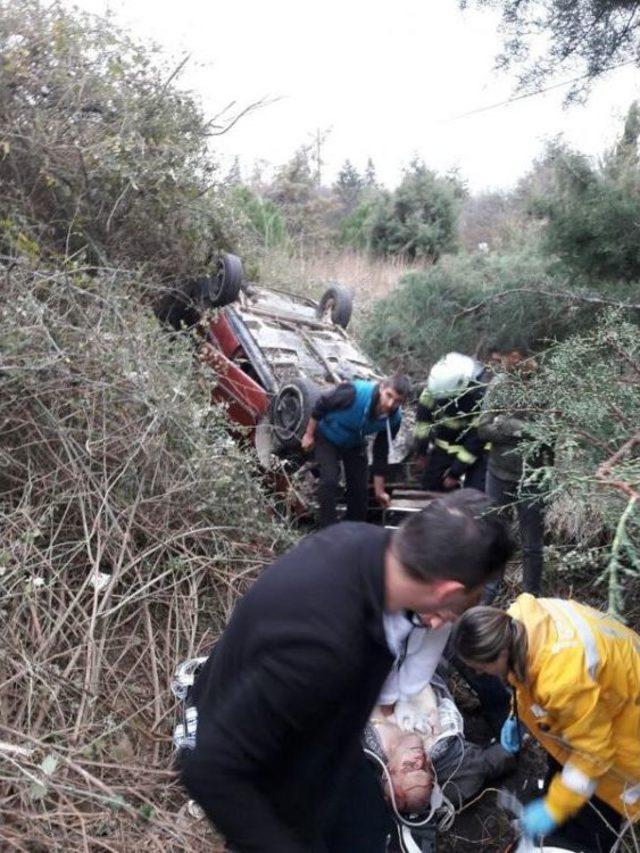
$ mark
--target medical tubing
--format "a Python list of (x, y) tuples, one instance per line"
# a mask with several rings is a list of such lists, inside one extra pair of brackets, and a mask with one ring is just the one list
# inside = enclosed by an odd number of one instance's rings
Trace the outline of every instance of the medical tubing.
[[(377, 754), (365, 747), (363, 752), (369, 757), (374, 759), (380, 766), (387, 781), (389, 789), (389, 794), (393, 811), (397, 819), (404, 825), (410, 828), (420, 828), (429, 823), (434, 814), (437, 809), (432, 806), (427, 817), (419, 821), (412, 821), (400, 814), (397, 805), (391, 775), (385, 763)], [(437, 774), (434, 767), (433, 769), (435, 781), (435, 785), (439, 785), (443, 800), (442, 805), (436, 808), (444, 807), (450, 816), (452, 821), (455, 814), (456, 810), (452, 802), (443, 793), (445, 787), (459, 770), (464, 758), (464, 741), (460, 733), (453, 736), (460, 741), (462, 749), (460, 758), (458, 763), (445, 782), (440, 786), (437, 778)], [(441, 826), (441, 828), (447, 828), (447, 826)]]

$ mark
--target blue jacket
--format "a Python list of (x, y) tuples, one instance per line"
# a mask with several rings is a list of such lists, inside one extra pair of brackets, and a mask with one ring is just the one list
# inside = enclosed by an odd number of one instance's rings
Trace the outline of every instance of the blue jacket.
[(372, 402), (377, 383), (370, 381), (356, 380), (352, 382), (355, 391), (355, 396), (352, 404), (343, 409), (336, 409), (329, 412), (319, 421), (317, 428), (327, 440), (338, 447), (347, 448), (355, 447), (363, 443), (368, 435), (386, 430), (388, 425), (396, 433), (401, 421), (401, 414), (399, 408), (388, 417), (384, 416), (378, 418), (372, 417)]

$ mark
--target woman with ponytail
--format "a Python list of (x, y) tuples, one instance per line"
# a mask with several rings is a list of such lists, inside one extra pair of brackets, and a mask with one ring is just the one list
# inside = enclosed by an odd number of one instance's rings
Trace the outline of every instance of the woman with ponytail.
[(501, 732), (501, 743), (508, 751), (517, 752), (521, 744), (524, 726), (552, 757), (554, 772), (545, 795), (525, 807), (521, 825), (527, 837), (553, 836), (555, 842), (577, 842), (587, 851), (610, 851), (623, 818), (635, 823), (640, 817), (640, 637), (613, 617), (572, 601), (557, 599), (538, 599), (523, 593), (506, 612), (493, 607), (475, 607), (464, 613), (454, 628), (453, 641), (456, 654), (477, 672), (497, 675), (513, 687), (513, 708)]

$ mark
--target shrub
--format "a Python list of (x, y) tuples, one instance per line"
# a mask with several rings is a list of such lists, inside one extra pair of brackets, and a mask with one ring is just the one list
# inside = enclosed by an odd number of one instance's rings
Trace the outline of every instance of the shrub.
[(94, 265), (147, 266), (158, 277), (171, 279), (197, 273), (205, 264), (214, 247), (227, 243), (219, 203), (215, 195), (216, 167), (208, 146), (211, 137), (223, 128), (205, 119), (194, 99), (174, 86), (177, 71), (158, 61), (154, 49), (138, 44), (114, 26), (113, 21), (66, 9), (61, 3), (42, 4), (35, 0), (0, 0), (0, 249), (3, 254), (58, 255)]
[(490, 346), (524, 340), (535, 346), (566, 335), (592, 322), (601, 304), (580, 300), (586, 292), (550, 271), (550, 262), (534, 252), (506, 255), (463, 255), (444, 258), (431, 268), (405, 276), (396, 290), (373, 305), (363, 335), (365, 345), (372, 356), (388, 368), (402, 367), (418, 379), (425, 377), (431, 364), (444, 353), (454, 350), (470, 353), (480, 353)]
[(268, 250), (283, 245), (287, 240), (287, 234), (283, 215), (273, 202), (257, 194), (246, 186), (235, 186), (229, 195), (230, 212), (234, 212), (242, 218), (242, 228), (243, 232), (249, 231), (249, 239), (258, 244), (259, 248)]
[(379, 194), (376, 192), (369, 197), (360, 202), (353, 211), (342, 219), (340, 223), (339, 242), (343, 245), (359, 250), (366, 250), (370, 249), (371, 218), (379, 201)]
[[(609, 610), (616, 613), (625, 612), (637, 625), (640, 614), (637, 592), (640, 587), (640, 516), (637, 509), (640, 496), (640, 339), (637, 325), (621, 312), (607, 312), (592, 329), (554, 345), (542, 356), (542, 367), (538, 374), (520, 386), (516, 407), (523, 406), (533, 412), (529, 451), (535, 453), (541, 445), (552, 445), (555, 450), (555, 465), (530, 473), (546, 482), (552, 505), (556, 505), (556, 519), (568, 530), (567, 516), (583, 517), (582, 526), (589, 525), (592, 531), (574, 530), (576, 549), (564, 557), (568, 566), (584, 562), (584, 544), (605, 546), (589, 551), (591, 582), (596, 578), (605, 585)], [(624, 602), (624, 593), (633, 589), (637, 593)], [(599, 532), (600, 543), (593, 542), (593, 528)], [(558, 504), (565, 509), (558, 512)]]
[(211, 377), (194, 370), (190, 343), (162, 334), (152, 314), (139, 308), (140, 279), (107, 271), (91, 277), (74, 273), (48, 274), (19, 263), (2, 271), (5, 302), (0, 310), (0, 423), (0, 573), (2, 577), (0, 675), (3, 688), (2, 740), (18, 746), (0, 766), (2, 840), (12, 849), (50, 849), (52, 838), (59, 849), (75, 850), (87, 845), (114, 849), (211, 850), (211, 840), (199, 824), (197, 833), (176, 824), (176, 812), (184, 800), (171, 771), (171, 731), (177, 715), (169, 689), (172, 670), (180, 659), (208, 653), (238, 593), (245, 589), (258, 567), (288, 541), (287, 531), (276, 523), (260, 486), (252, 456), (230, 440), (223, 411), (210, 405)]

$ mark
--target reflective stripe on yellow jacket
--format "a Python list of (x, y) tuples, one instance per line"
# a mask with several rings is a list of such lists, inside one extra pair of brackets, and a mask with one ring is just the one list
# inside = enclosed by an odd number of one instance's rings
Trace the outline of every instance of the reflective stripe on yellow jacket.
[(554, 777), (545, 800), (553, 817), (560, 823), (570, 817), (594, 794), (624, 816), (636, 820), (640, 817), (640, 637), (617, 620), (577, 602), (557, 599), (538, 599), (523, 593), (508, 610), (510, 615), (524, 624), (528, 638), (527, 684), (511, 681), (516, 688), (519, 716), (543, 747), (563, 765), (563, 771)]

